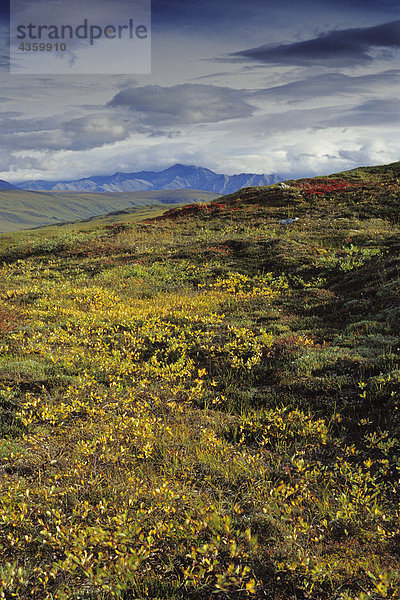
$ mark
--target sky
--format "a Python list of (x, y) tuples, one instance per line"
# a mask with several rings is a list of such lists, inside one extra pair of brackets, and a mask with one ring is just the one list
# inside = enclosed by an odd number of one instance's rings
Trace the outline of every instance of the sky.
[[(151, 73), (142, 73), (133, 52), (140, 44), (131, 40), (131, 46), (118, 47), (115, 41), (103, 39), (94, 44), (92, 63), (95, 72), (56, 74), (9, 71), (9, 3), (0, 0), (0, 178), (13, 183), (33, 179), (62, 180), (144, 170), (161, 170), (177, 163), (201, 166), (226, 174), (249, 172), (298, 177), (332, 173), (363, 165), (386, 164), (400, 159), (400, 6), (398, 0), (246, 0), (153, 0), (151, 8)], [(62, 9), (73, 23), (96, 14), (99, 23), (108, 23), (110, 5), (118, 23), (128, 19), (141, 0), (102, 0), (105, 14), (98, 0), (86, 0), (72, 15), (71, 0), (10, 0), (27, 4), (41, 16), (51, 8)], [(73, 64), (75, 47), (71, 46), (66, 54)]]

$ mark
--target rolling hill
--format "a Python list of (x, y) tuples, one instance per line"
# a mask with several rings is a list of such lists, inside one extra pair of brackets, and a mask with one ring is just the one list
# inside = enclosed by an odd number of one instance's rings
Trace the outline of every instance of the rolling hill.
[(8, 182), (0, 179), (0, 190), (7, 189), (17, 189), (17, 188)]
[(12, 189), (13, 190), (0, 190), (0, 233), (40, 227), (46, 225), (75, 221), (130, 208), (200, 201), (204, 202), (215, 198), (216, 194), (197, 190), (172, 190), (141, 192), (111, 193), (79, 193), (57, 192), (35, 192)]
[(289, 216), (305, 216), (309, 219), (312, 214), (331, 216), (332, 221), (339, 215), (356, 214), (363, 218), (389, 218), (397, 223), (400, 219), (399, 203), (400, 185), (400, 161), (387, 165), (372, 167), (362, 167), (326, 176), (289, 180), (272, 185), (245, 188), (212, 201), (209, 206), (197, 205), (178, 207), (166, 212), (163, 216), (157, 217), (158, 220), (184, 218), (205, 211), (212, 215), (217, 215), (222, 210), (236, 209), (243, 213), (244, 218), (252, 205), (257, 205), (264, 208), (270, 216), (274, 215), (283, 219)]

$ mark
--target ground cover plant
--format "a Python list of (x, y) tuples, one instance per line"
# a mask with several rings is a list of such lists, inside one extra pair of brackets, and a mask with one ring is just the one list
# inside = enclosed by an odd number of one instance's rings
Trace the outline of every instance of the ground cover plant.
[[(123, 221), (97, 220), (81, 225), (0, 236), (0, 597), (7, 599), (165, 599), (375, 600), (400, 597), (400, 540), (399, 517), (400, 465), (400, 253), (399, 196), (400, 164), (389, 165), (242, 191), (205, 204), (174, 208), (162, 216), (139, 222), (124, 215)], [(287, 217), (298, 217), (291, 227), (280, 224)]]
[(192, 189), (141, 191), (135, 192), (103, 192), (99, 193), (91, 192), (45, 191), (36, 191), (16, 189), (0, 189), (0, 233), (11, 232), (52, 225), (57, 225), (90, 219), (96, 216), (113, 213), (115, 222), (115, 213), (123, 216), (118, 218), (123, 220), (125, 212), (136, 213), (157, 210), (161, 213), (166, 209), (166, 205), (195, 202), (207, 202), (216, 197), (215, 193)]

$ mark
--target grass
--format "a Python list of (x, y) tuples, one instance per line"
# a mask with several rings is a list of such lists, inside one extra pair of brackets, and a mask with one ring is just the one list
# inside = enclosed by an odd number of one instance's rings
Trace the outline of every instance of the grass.
[[(140, 221), (130, 213), (68, 226), (0, 236), (0, 504), (0, 597), (7, 599), (165, 599), (375, 600), (400, 597), (399, 473), (400, 469), (399, 403), (400, 361), (400, 227), (397, 220), (399, 164), (315, 179), (244, 190), (206, 205), (174, 207), (163, 216)], [(279, 225), (286, 216), (300, 216), (291, 228)]]
[(204, 202), (212, 200), (217, 195), (205, 191), (188, 189), (180, 190), (142, 191), (136, 192), (102, 193), (40, 192), (21, 190), (0, 190), (0, 233), (9, 232), (65, 223), (91, 218), (109, 213), (115, 214), (110, 218), (115, 221), (115, 215), (121, 213), (123, 218), (125, 213), (147, 210), (151, 210), (154, 205), (157, 209), (166, 205), (194, 202)]

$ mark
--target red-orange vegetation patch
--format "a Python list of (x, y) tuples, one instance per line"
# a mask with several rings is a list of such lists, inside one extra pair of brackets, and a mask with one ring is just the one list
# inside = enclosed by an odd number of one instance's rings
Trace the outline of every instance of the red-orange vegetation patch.
[(361, 185), (344, 179), (333, 179), (313, 178), (311, 179), (303, 179), (298, 181), (293, 184), (293, 187), (299, 188), (305, 196), (314, 195), (320, 196), (321, 195), (334, 193), (339, 191), (343, 191), (348, 189), (360, 187)]
[(23, 322), (22, 317), (17, 310), (8, 307), (0, 303), (0, 334), (9, 333), (17, 329)]
[(263, 353), (263, 359), (276, 359), (285, 356), (297, 354), (298, 351), (302, 349), (312, 349), (316, 351), (320, 351), (325, 349), (330, 346), (329, 342), (322, 341), (318, 340), (313, 337), (307, 337), (294, 335), (290, 335), (283, 338), (279, 338), (274, 341), (271, 347), (265, 349)]
[(193, 204), (185, 205), (181, 207), (168, 210), (163, 215), (143, 220), (142, 223), (149, 224), (153, 222), (167, 220), (175, 220), (179, 218), (183, 218), (190, 216), (212, 215), (214, 216), (222, 212), (237, 212), (244, 209), (233, 204), (228, 204), (224, 202), (212, 202), (209, 204)]

